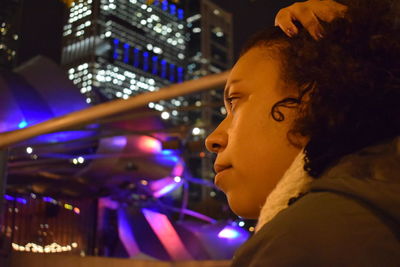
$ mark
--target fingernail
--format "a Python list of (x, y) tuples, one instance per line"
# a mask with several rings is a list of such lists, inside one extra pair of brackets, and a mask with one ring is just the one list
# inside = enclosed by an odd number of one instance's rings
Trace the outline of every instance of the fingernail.
[(324, 38), (324, 34), (323, 30), (317, 30), (316, 32), (316, 36), (320, 39)]
[(295, 35), (295, 33), (293, 29), (291, 28), (289, 28), (286, 30), (289, 36), (291, 37)]

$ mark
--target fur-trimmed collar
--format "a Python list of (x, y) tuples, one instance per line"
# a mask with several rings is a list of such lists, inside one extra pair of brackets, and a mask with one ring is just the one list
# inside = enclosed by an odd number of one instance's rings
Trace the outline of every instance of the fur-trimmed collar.
[(265, 202), (261, 210), (256, 228), (256, 232), (261, 229), (261, 227), (274, 218), (276, 214), (283, 210), (287, 208), (290, 199), (299, 195), (300, 194), (305, 193), (309, 190), (309, 186), (313, 179), (304, 171), (304, 151), (302, 150), (295, 159), (276, 186), (274, 190), (270, 193)]

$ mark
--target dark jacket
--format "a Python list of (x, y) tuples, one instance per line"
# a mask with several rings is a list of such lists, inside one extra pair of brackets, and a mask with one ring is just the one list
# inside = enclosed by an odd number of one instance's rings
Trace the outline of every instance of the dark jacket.
[(233, 267), (322, 266), (400, 266), (400, 137), (386, 142), (360, 150), (356, 153), (343, 157), (335, 166), (328, 169), (322, 176), (311, 183), (311, 190), (267, 223), (236, 252), (232, 265)]

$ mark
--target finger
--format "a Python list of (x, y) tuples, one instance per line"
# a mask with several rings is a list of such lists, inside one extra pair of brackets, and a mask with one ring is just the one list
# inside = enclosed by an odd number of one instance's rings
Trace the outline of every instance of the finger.
[(275, 21), (275, 26), (279, 26), (285, 34), (291, 37), (298, 33), (298, 29), (297, 28), (293, 22), (294, 20), (290, 12), (286, 9), (281, 9), (276, 16)]
[(320, 40), (323, 36), (323, 28), (314, 12), (307, 8), (293, 8), (292, 13), (293, 11), (293, 16), (297, 19), (310, 34), (315, 40)]
[(334, 19), (339, 18), (344, 18), (348, 8), (346, 6), (331, 0), (327, 0), (325, 1), (321, 1), (317, 3), (314, 7), (314, 14), (321, 20), (329, 23), (333, 21)]

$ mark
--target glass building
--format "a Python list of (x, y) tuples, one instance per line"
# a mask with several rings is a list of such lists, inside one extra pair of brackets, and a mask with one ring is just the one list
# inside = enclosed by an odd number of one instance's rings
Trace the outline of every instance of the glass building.
[[(189, 15), (187, 19), (187, 24), (190, 34), (187, 71), (190, 78), (195, 79), (206, 75), (218, 73), (225, 71), (231, 68), (233, 63), (233, 18), (232, 14), (224, 10), (209, 0), (202, 0), (200, 1), (191, 1), (188, 10)], [(188, 102), (202, 108), (193, 111), (190, 117), (197, 118), (194, 129), (199, 134), (193, 138), (204, 142), (205, 137), (222, 121), (226, 114), (226, 110), (223, 106), (223, 87), (218, 90), (214, 90), (195, 95), (189, 98)], [(200, 158), (194, 156), (191, 160), (195, 162), (197, 166), (201, 166), (196, 171), (198, 176), (207, 179), (212, 180), (214, 176), (213, 169), (213, 155), (209, 153), (203, 153)], [(210, 196), (215, 197), (216, 193), (208, 188), (201, 188), (201, 194), (199, 198), (203, 199)]]
[[(151, 4), (143, 0), (78, 0), (71, 5), (68, 21), (64, 28), (64, 40), (62, 58), (62, 64), (68, 71), (69, 77), (85, 96), (87, 103), (94, 104), (118, 98), (126, 99), (133, 95), (156, 90), (169, 84), (183, 82), (185, 78), (187, 41), (185, 15), (182, 6), (178, 3), (163, 1), (155, 1)], [(151, 102), (148, 107), (162, 112), (162, 119), (169, 119), (173, 122), (182, 120), (175, 108), (181, 106), (183, 98), (165, 101), (161, 104)]]

